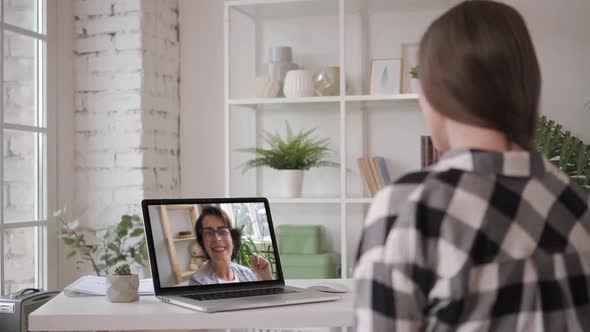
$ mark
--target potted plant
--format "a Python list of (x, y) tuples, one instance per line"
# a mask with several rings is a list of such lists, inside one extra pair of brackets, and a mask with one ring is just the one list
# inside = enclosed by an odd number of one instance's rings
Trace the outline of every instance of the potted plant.
[(331, 150), (328, 146), (329, 142), (328, 138), (321, 139), (316, 137), (311, 137), (315, 129), (304, 131), (294, 134), (288, 122), (286, 122), (287, 135), (285, 140), (277, 133), (273, 134), (263, 130), (262, 138), (269, 145), (269, 149), (261, 148), (250, 148), (238, 149), (237, 151), (256, 154), (256, 158), (250, 160), (243, 164), (243, 170), (244, 172), (251, 168), (262, 167), (269, 167), (280, 171), (277, 186), (280, 190), (279, 197), (299, 197), (301, 196), (304, 171), (314, 167), (339, 167), (338, 163), (327, 160), (328, 155)]
[(590, 145), (585, 144), (582, 140), (571, 134), (571, 132), (563, 130), (561, 125), (543, 116), (539, 118), (537, 127), (536, 146), (537, 150), (541, 152), (560, 170), (569, 176), (575, 182), (590, 192)]
[(96, 276), (105, 276), (122, 257), (131, 262), (136, 270), (144, 269), (148, 256), (142, 220), (138, 215), (123, 215), (118, 223), (98, 229), (84, 227), (77, 219), (70, 222), (66, 222), (66, 208), (54, 213), (58, 223), (58, 235), (62, 240), (68, 252), (67, 257), (76, 260), (77, 269), (90, 265)]
[(129, 265), (124, 259), (116, 263), (112, 273), (107, 276), (106, 283), (106, 297), (109, 302), (133, 302), (139, 299), (138, 291), (139, 285), (139, 278), (137, 274), (132, 274)]
[(419, 87), (418, 70), (418, 66), (412, 66), (409, 72), (411, 80), (410, 79), (410, 83), (411, 91), (414, 93), (418, 93), (419, 91)]

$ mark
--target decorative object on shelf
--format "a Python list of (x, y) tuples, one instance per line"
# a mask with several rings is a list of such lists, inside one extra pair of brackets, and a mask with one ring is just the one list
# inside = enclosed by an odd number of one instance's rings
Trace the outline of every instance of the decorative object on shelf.
[(271, 63), (288, 63), (292, 62), (292, 48), (288, 46), (273, 46), (275, 47), (270, 47), (268, 53), (268, 62)]
[(434, 147), (433, 142), (431, 136), (427, 135), (420, 136), (421, 142), (421, 168), (425, 168), (437, 162), (441, 158), (441, 153), (438, 149)]
[[(329, 142), (329, 138), (323, 138), (311, 137), (316, 128), (294, 134), (288, 122), (286, 122), (287, 137), (284, 140), (278, 133), (272, 134), (267, 131), (263, 131), (262, 139), (271, 147), (269, 149), (259, 148), (248, 148), (236, 149), (240, 152), (254, 153), (257, 157), (246, 162), (242, 166), (244, 172), (251, 168), (264, 166), (279, 170), (307, 170), (313, 167), (340, 167), (339, 163), (334, 162), (327, 160), (328, 154), (331, 150), (328, 146)], [(282, 192), (290, 197), (300, 197), (303, 177), (296, 172), (286, 172), (290, 174), (280, 177), (285, 183), (276, 185), (281, 186), (288, 186), (293, 188), (285, 188)]]
[(314, 86), (316, 91), (319, 96), (338, 96), (340, 93), (340, 66), (330, 66), (321, 69), (314, 77)]
[(315, 95), (314, 80), (312, 71), (308, 70), (303, 70), (292, 70), (287, 72), (284, 83), (283, 89), (284, 95), (288, 98), (295, 98), (310, 97)]
[(203, 252), (201, 247), (196, 243), (193, 243), (190, 249), (191, 257), (189, 265), (189, 269), (193, 271), (197, 271), (200, 267), (206, 260), (206, 258)]
[(126, 261), (122, 260), (115, 264), (112, 273), (107, 276), (106, 281), (106, 299), (111, 302), (133, 302), (139, 300), (139, 296), (138, 292), (139, 286), (139, 278), (137, 274), (132, 274), (129, 265)]
[(281, 88), (279, 82), (273, 80), (266, 76), (260, 76), (256, 78), (256, 96), (260, 98), (272, 98), (278, 96)]
[(123, 215), (119, 223), (99, 229), (86, 228), (81, 226), (79, 220), (65, 222), (66, 207), (54, 214), (58, 222), (58, 233), (66, 248), (69, 249), (68, 258), (78, 257), (76, 263), (79, 270), (82, 265), (90, 264), (97, 276), (106, 276), (108, 272), (119, 260), (123, 259), (134, 264), (139, 268), (145, 267), (148, 256), (142, 220), (138, 215)]
[(281, 225), (276, 228), (276, 233), (283, 270), (286, 278), (314, 279), (331, 278), (338, 278), (339, 271), (340, 266), (338, 253), (325, 251), (322, 245), (326, 243), (325, 234), (325, 229), (320, 225)]
[(388, 171), (386, 162), (383, 157), (378, 157), (366, 158), (358, 158), (357, 161), (362, 176), (370, 196), (372, 197), (387, 184), (391, 183), (391, 178)]
[(268, 67), (268, 75), (271, 81), (277, 82), (279, 87), (279, 91), (277, 92), (277, 96), (282, 93), (282, 89), (286, 75), (290, 70), (294, 70), (298, 68), (298, 66), (292, 62), (292, 48), (287, 46), (277, 46), (269, 48), (268, 53), (267, 63)]
[(179, 231), (176, 237), (178, 239), (183, 239), (187, 238), (194, 237), (194, 236), (191, 231)]
[(400, 75), (401, 61), (398, 59), (381, 59), (379, 60), (373, 60), (371, 68), (371, 80), (370, 89), (371, 95), (394, 94), (400, 94)]
[(552, 120), (548, 120), (544, 115), (538, 121), (536, 137), (536, 149), (541, 152), (559, 169), (569, 176), (575, 182), (590, 191), (590, 145), (585, 144), (582, 140), (574, 136), (568, 131), (563, 131), (561, 125)]
[(401, 77), (401, 93), (416, 93), (412, 85), (412, 80), (411, 69), (418, 66), (418, 44), (401, 44), (402, 60), (402, 71), (403, 75)]
[(411, 68), (409, 72), (410, 76), (410, 80), (411, 92), (415, 94), (419, 93), (420, 83), (419, 84), (418, 70), (418, 66), (415, 66)]

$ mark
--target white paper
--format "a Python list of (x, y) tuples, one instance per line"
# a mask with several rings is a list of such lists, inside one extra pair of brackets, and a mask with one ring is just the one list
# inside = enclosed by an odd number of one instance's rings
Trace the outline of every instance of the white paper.
[[(64, 291), (69, 291), (81, 294), (102, 296), (106, 295), (106, 277), (88, 275), (80, 278), (65, 288)], [(140, 280), (139, 287), (138, 291), (139, 295), (154, 295), (153, 282), (151, 278), (147, 279)]]

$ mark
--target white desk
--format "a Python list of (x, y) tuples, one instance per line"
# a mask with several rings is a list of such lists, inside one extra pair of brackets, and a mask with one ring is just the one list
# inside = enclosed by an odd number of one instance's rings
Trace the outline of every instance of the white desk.
[[(353, 315), (352, 296), (351, 292), (345, 294), (339, 294), (343, 297), (338, 301), (256, 309), (216, 313), (203, 313), (164, 303), (152, 296), (142, 296), (138, 302), (130, 303), (109, 303), (103, 296), (67, 297), (62, 293), (32, 313), (29, 319), (29, 331), (117, 330), (197, 329), (254, 328), (296, 328), (352, 326)], [(319, 280), (287, 280), (288, 285), (303, 287), (319, 282)], [(333, 280), (334, 282), (346, 284), (352, 289), (352, 280)]]

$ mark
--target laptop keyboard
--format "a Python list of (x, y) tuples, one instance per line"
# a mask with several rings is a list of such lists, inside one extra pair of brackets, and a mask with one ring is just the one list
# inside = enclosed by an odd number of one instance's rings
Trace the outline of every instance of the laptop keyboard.
[(245, 297), (258, 296), (292, 293), (297, 291), (291, 290), (279, 287), (276, 288), (272, 288), (256, 289), (249, 290), (231, 291), (216, 293), (207, 294), (191, 295), (184, 295), (184, 297), (199, 301), (210, 300)]

